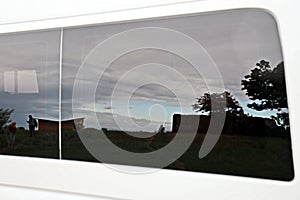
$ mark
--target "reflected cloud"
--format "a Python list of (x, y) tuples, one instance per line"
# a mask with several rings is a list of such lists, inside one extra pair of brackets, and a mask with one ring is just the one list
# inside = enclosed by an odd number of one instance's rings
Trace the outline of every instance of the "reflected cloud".
[[(180, 47), (182, 51), (189, 52), (190, 56), (198, 60), (200, 68), (198, 72), (186, 59), (162, 49), (140, 49), (121, 55), (106, 66), (96, 58), (102, 54), (96, 55), (95, 62), (83, 62), (93, 49), (110, 36), (128, 30), (142, 27), (162, 27), (178, 31), (187, 35), (203, 46), (217, 66), (225, 85), (225, 89), (231, 92), (241, 104), (246, 105), (249, 99), (241, 89), (241, 78), (246, 75), (259, 59), (265, 58), (274, 63), (282, 60), (281, 49), (276, 27), (273, 23), (274, 19), (262, 12), (252, 11), (245, 12), (235, 11), (215, 15), (182, 17), (158, 20), (151, 20), (138, 23), (133, 22), (102, 26), (72, 28), (65, 31), (63, 74), (63, 117), (72, 117), (72, 98), (74, 81), (79, 68), (82, 64), (89, 69), (79, 82), (85, 84), (79, 92), (80, 98), (76, 99), (74, 103), (79, 112), (84, 113), (84, 109), (94, 109), (98, 112), (105, 112), (113, 109), (114, 113), (125, 116), (130, 116), (134, 118), (141, 118), (148, 119), (149, 104), (159, 104), (167, 110), (168, 122), (171, 122), (171, 116), (176, 112), (188, 114), (193, 113), (191, 107), (194, 103), (196, 98), (207, 92), (213, 93), (220, 92), (219, 80), (216, 80), (214, 76), (207, 76), (203, 79), (202, 74), (207, 74), (210, 64), (206, 58), (196, 57), (198, 52), (190, 52), (189, 46), (177, 40), (168, 45)], [(114, 51), (115, 48), (124, 48), (129, 43), (139, 42), (144, 36), (138, 34), (129, 38), (126, 42), (107, 47), (106, 52)], [(95, 84), (98, 84), (95, 94), (95, 98), (87, 102), (86, 89), (92, 88)], [(141, 79), (145, 82), (161, 83), (161, 87), (149, 84), (141, 85)], [(97, 74), (101, 74), (98, 83), (90, 80)], [(147, 64), (143, 71), (135, 71), (135, 67)], [(166, 68), (156, 68), (154, 63), (171, 68), (173, 70), (166, 70)], [(245, 108), (245, 112), (255, 115), (261, 114)], [(162, 42), (162, 37), (156, 39)], [(187, 80), (180, 79), (180, 75)], [(193, 96), (190, 91), (194, 90)], [(208, 84), (211, 91), (208, 91)], [(113, 96), (113, 92), (118, 94)]]
[(115, 108), (116, 107), (108, 106), (103, 108), (106, 110), (111, 110)]

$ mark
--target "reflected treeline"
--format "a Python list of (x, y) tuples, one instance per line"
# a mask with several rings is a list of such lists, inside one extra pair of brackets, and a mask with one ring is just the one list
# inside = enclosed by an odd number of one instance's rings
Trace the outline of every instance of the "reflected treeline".
[[(217, 113), (226, 112), (226, 118), (223, 131), (224, 134), (241, 134), (263, 136), (269, 135), (278, 136), (287, 136), (289, 131), (289, 119), (288, 110), (286, 89), (284, 73), (284, 67), (283, 62), (272, 68), (269, 62), (262, 60), (250, 71), (250, 74), (246, 75), (242, 81), (241, 79), (242, 90), (244, 90), (250, 101), (246, 106), (256, 111), (271, 110), (277, 110), (277, 114), (263, 117), (256, 117), (249, 114), (245, 114), (242, 106), (229, 91), (225, 91), (222, 93), (206, 93), (202, 96), (198, 98), (193, 106), (194, 111), (203, 113), (200, 121), (199, 117), (175, 115), (173, 119), (173, 132), (177, 131), (179, 124), (183, 117), (190, 117), (190, 123), (199, 121), (199, 125), (198, 132), (203, 133), (208, 127), (211, 113)], [(181, 125), (189, 127), (189, 125)], [(193, 121), (192, 118), (196, 118)]]
[(10, 117), (12, 113), (14, 110), (15, 109), (4, 108), (0, 108), (0, 133), (4, 133), (4, 132), (7, 127), (8, 123), (12, 122), (11, 121)]
[(242, 90), (246, 90), (246, 95), (254, 102), (247, 104), (248, 107), (258, 111), (267, 110), (276, 110), (279, 112), (274, 116), (269, 116), (273, 119), (280, 125), (286, 127), (284, 128), (289, 128), (288, 105), (287, 101), (286, 84), (284, 73), (284, 66), (283, 61), (276, 66), (272, 69), (269, 62), (261, 60), (251, 72), (248, 76), (247, 74), (242, 81)]

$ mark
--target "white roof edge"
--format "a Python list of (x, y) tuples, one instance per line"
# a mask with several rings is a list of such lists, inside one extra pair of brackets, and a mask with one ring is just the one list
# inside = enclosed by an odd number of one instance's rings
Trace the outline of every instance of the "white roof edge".
[[(163, 0), (165, 1), (157, 0), (149, 0), (145, 1), (135, 0), (126, 1), (114, 0), (87, 0), (83, 1), (79, 0), (71, 0), (59, 1), (61, 0), (43, 1), (30, 0), (24, 1), (15, 0), (6, 1), (1, 3), (0, 25), (5, 25), (17, 23), (21, 23), (37, 21), (50, 20), (61, 18), (65, 18), (82, 16), (98, 14), (111, 12), (128, 10), (151, 7), (168, 5), (182, 3), (198, 1), (204, 1), (202, 0)], [(32, 12), (32, 5), (36, 5), (34, 7), (35, 12)]]

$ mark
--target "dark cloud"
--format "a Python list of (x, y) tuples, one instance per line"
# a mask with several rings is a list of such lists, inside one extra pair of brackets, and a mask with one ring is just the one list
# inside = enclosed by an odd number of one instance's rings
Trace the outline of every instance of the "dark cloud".
[[(66, 77), (63, 87), (67, 92), (66, 99), (70, 98), (75, 76), (80, 66), (87, 69), (81, 72), (86, 74), (82, 80), (77, 80), (82, 86), (77, 94), (81, 94), (82, 98), (75, 99), (76, 107), (91, 110), (95, 104), (103, 105), (106, 103), (113, 106), (105, 106), (103, 110), (108, 110), (122, 102), (136, 101), (141, 102), (150, 102), (168, 107), (185, 108), (190, 108), (196, 98), (207, 92), (219, 92), (223, 90), (220, 80), (216, 80), (214, 76), (202, 76), (211, 70), (212, 62), (216, 65), (224, 83), (225, 89), (230, 91), (238, 100), (246, 104), (248, 98), (241, 89), (241, 80), (260, 59), (268, 59), (275, 63), (282, 60), (281, 50), (277, 28), (273, 18), (269, 14), (262, 11), (248, 10), (242, 11), (222, 12), (209, 15), (193, 16), (173, 19), (151, 20), (145, 22), (127, 23), (105, 26), (69, 29), (65, 31), (65, 50), (64, 54), (67, 58), (65, 71)], [(183, 58), (164, 50), (145, 49), (126, 53), (112, 62), (109, 66), (105, 66), (94, 57), (89, 62), (88, 54), (107, 37), (120, 32), (134, 28), (147, 26), (168, 28), (184, 33), (199, 43), (206, 53), (200, 59), (199, 52), (191, 52), (188, 46), (177, 40), (169, 46), (176, 46), (181, 48), (183, 52), (189, 52), (190, 58), (198, 59), (200, 65), (198, 70)], [(129, 43), (137, 42), (142, 35), (137, 35), (133, 38), (129, 38), (126, 42), (108, 47), (107, 52), (113, 52), (114, 48), (122, 48)], [(88, 99), (85, 89), (94, 88), (96, 83), (95, 99)], [(107, 118), (107, 123), (114, 127), (110, 115), (101, 113), (102, 122)], [(136, 67), (149, 63), (161, 63), (161, 69), (156, 64), (148, 65), (139, 71)], [(87, 77), (93, 77), (100, 81), (96, 82)], [(211, 59), (201, 59), (208, 55)], [(128, 121), (129, 118), (124, 117), (123, 121)], [(139, 109), (136, 105), (132, 105), (135, 109)], [(81, 66), (83, 59), (86, 63)]]
[(111, 106), (107, 106), (103, 108), (106, 110), (111, 110), (116, 108)]

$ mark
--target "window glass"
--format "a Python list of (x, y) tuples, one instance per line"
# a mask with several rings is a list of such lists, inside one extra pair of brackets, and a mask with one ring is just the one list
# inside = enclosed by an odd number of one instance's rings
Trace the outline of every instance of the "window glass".
[[(284, 70), (284, 62), (276, 22), (272, 16), (264, 11), (253, 9), (228, 11), (146, 20), (63, 29), (64, 40), (60, 41), (61, 30), (53, 30), (0, 35), (0, 154), (52, 158), (59, 158), (59, 150), (63, 159), (118, 164), (113, 166), (117, 170), (130, 170), (122, 165), (144, 166), (153, 169), (163, 168), (176, 170), (224, 174), (289, 181), (294, 177), (288, 108)], [(61, 113), (62, 120), (59, 121), (59, 90), (62, 86)], [(59, 148), (59, 122), (61, 125), (62, 149)], [(62, 58), (62, 84), (60, 87), (60, 62)], [(130, 168), (134, 173), (138, 172), (150, 169)], [(63, 45), (60, 53), (61, 41)]]
[(30, 156), (52, 158), (58, 158), (58, 129), (59, 101), (58, 97), (59, 85), (59, 55), (60, 31), (52, 30), (54, 31), (47, 31), (23, 33), (11, 34), (4, 34), (0, 35), (0, 95), (1, 102), (0, 109), (0, 127), (1, 131), (0, 138), (0, 154), (9, 155)]
[(180, 170), (234, 175), (282, 180), (292, 180), (294, 176), (290, 138), (289, 119), (282, 52), (276, 22), (270, 14), (262, 10), (245, 9), (175, 17), (82, 27), (64, 29), (62, 91), (62, 158), (67, 159)]

